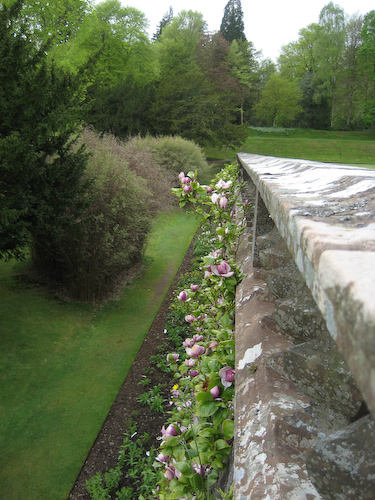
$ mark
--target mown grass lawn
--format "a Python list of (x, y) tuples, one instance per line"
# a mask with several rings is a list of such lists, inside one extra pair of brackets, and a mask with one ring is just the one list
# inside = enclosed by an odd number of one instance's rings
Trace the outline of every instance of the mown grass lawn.
[[(361, 165), (374, 169), (375, 163), (375, 136), (372, 132), (325, 131), (298, 129), (278, 129), (249, 127), (249, 135), (244, 143), (238, 148), (238, 152), (280, 157), (302, 159), (325, 162), (339, 163), (353, 165)], [(207, 149), (205, 154), (212, 158), (236, 158), (237, 151), (226, 149), (219, 150)]]
[(86, 457), (141, 345), (194, 235), (199, 223), (195, 217), (177, 210), (159, 217), (154, 226), (145, 255), (146, 267), (141, 277), (125, 289), (120, 299), (95, 310), (89, 305), (56, 301), (43, 290), (27, 284), (16, 277), (25, 264), (0, 263), (0, 434), (0, 498), (6, 500), (65, 500)]

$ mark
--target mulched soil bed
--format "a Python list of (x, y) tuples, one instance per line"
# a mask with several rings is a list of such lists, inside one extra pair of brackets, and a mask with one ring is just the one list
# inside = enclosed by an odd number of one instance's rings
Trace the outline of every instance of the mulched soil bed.
[[(166, 355), (158, 350), (158, 345), (169, 342), (164, 333), (167, 317), (167, 313), (180, 277), (190, 269), (193, 250), (193, 242), (189, 248), (173, 282), (139, 351), (95, 442), (86, 459), (67, 500), (90, 500), (91, 497), (85, 488), (85, 482), (99, 471), (103, 472), (117, 465), (118, 453), (123, 440), (123, 433), (129, 429), (129, 422), (136, 424), (138, 435), (148, 433), (150, 437), (150, 446), (159, 446), (156, 438), (160, 436), (160, 431), (166, 420), (166, 415), (162, 413), (157, 413), (146, 406), (142, 406), (137, 400), (138, 396), (158, 384), (166, 383), (165, 397), (168, 398), (173, 381), (172, 376), (159, 370), (151, 360), (152, 355)], [(151, 384), (145, 387), (138, 384), (145, 373), (151, 380)], [(154, 367), (153, 373), (149, 374), (147, 368)]]

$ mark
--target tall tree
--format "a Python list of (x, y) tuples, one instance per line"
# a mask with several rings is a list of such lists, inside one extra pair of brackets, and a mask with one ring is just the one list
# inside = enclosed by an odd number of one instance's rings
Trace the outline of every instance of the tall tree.
[(303, 112), (299, 118), (299, 122), (303, 127), (320, 129), (325, 129), (329, 128), (330, 121), (329, 117), (330, 113), (330, 104), (326, 95), (322, 93), (321, 88), (323, 82), (318, 75), (318, 60), (315, 47), (319, 34), (319, 24), (313, 23), (299, 31), (299, 35), (298, 39), (282, 47), (281, 53), (278, 62), (280, 70), (280, 75), (286, 79), (296, 81), (302, 91), (302, 95), (301, 104), (303, 108)]
[(259, 119), (268, 124), (272, 124), (273, 128), (277, 125), (291, 125), (302, 109), (299, 103), (301, 96), (301, 92), (295, 82), (291, 82), (283, 78), (277, 74), (273, 74), (265, 86), (260, 102), (256, 107), (256, 113)]
[(244, 109), (246, 100), (250, 95), (251, 89), (253, 89), (256, 77), (257, 61), (256, 63), (255, 52), (252, 42), (248, 42), (247, 40), (234, 40), (230, 46), (229, 56), (228, 60), (232, 76), (236, 79), (239, 85), (239, 94), (240, 100), (239, 104), (240, 118), (240, 124), (244, 124), (244, 115), (245, 111)]
[(165, 27), (163, 31), (163, 36), (154, 44), (162, 78), (171, 76), (177, 73), (181, 73), (190, 72), (196, 68), (196, 55), (195, 50), (206, 27), (206, 23), (203, 18), (202, 14), (192, 11), (181, 11), (173, 20), (171, 24)]
[(224, 13), (221, 24), (220, 29), (221, 34), (228, 42), (232, 42), (234, 40), (246, 40), (244, 29), (243, 12), (240, 0), (229, 0), (224, 9)]
[(54, 52), (55, 60), (62, 66), (74, 72), (87, 61), (92, 61), (92, 71), (89, 79), (84, 117), (85, 121), (101, 131), (112, 132), (122, 137), (132, 134), (145, 133), (146, 123), (145, 113), (149, 107), (153, 84), (156, 77), (156, 68), (152, 46), (146, 32), (147, 22), (143, 13), (133, 7), (122, 7), (119, 0), (106, 0), (95, 7), (91, 13), (87, 15), (78, 34), (63, 47), (59, 46)]
[(17, 0), (9, 8), (0, 3), (0, 258), (23, 257), (31, 238), (36, 244), (43, 245), (59, 236), (69, 222), (66, 213), (67, 208), (75, 203), (84, 191), (82, 179), (86, 163), (86, 157), (82, 150), (74, 152), (72, 148), (72, 136), (76, 130), (75, 110), (79, 96), (77, 80), (63, 74), (47, 61), (47, 46), (36, 41), (30, 26), (22, 13), (23, 1)]
[(370, 125), (373, 130), (375, 130), (375, 9), (365, 15), (362, 33), (362, 38), (363, 42), (359, 53), (364, 69), (367, 78), (368, 84), (364, 106), (365, 108), (365, 118), (368, 125)]
[(313, 23), (299, 31), (299, 36), (297, 41), (293, 41), (286, 45), (282, 46), (280, 55), (278, 59), (278, 63), (281, 75), (286, 78), (292, 79), (296, 78), (299, 79), (303, 78), (306, 73), (310, 74), (316, 72), (317, 67), (315, 51), (315, 44), (318, 37), (318, 25)]
[(340, 78), (340, 91), (339, 96), (341, 99), (341, 106), (344, 124), (349, 128), (358, 107), (358, 101), (359, 97), (362, 93), (363, 85), (361, 75), (361, 70), (358, 59), (358, 52), (362, 43), (362, 38), (361, 36), (363, 24), (363, 17), (355, 13), (348, 21), (345, 28), (346, 32), (346, 37), (341, 70), (339, 74)]
[(164, 28), (172, 23), (173, 19), (173, 10), (172, 6), (170, 6), (169, 11), (163, 15), (163, 17), (158, 26), (157, 29), (156, 33), (152, 36), (153, 41), (157, 40), (161, 36), (163, 28)]
[(337, 84), (337, 80), (338, 74), (342, 60), (345, 42), (345, 18), (343, 9), (330, 1), (321, 11), (319, 17), (319, 22), (318, 37), (315, 44), (316, 56), (318, 60), (318, 79), (323, 82), (316, 97), (325, 96), (329, 98), (331, 102), (331, 128), (334, 127)]

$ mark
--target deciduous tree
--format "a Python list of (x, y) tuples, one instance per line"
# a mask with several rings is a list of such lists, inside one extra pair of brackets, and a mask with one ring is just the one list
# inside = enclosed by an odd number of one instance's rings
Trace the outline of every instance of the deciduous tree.
[(317, 78), (322, 82), (315, 96), (317, 99), (320, 96), (325, 96), (329, 98), (331, 102), (331, 129), (334, 125), (336, 106), (337, 79), (342, 61), (345, 39), (345, 18), (343, 9), (330, 1), (321, 11), (319, 17), (319, 22), (318, 37), (315, 43), (315, 51), (318, 62)]
[(301, 92), (295, 82), (291, 82), (283, 78), (277, 74), (273, 74), (265, 86), (259, 103), (256, 107), (256, 113), (259, 119), (268, 124), (272, 124), (273, 128), (277, 125), (291, 125), (302, 109), (299, 103), (301, 96)]
[(368, 80), (368, 84), (367, 93), (364, 104), (365, 110), (365, 116), (368, 126), (369, 124), (374, 131), (375, 127), (375, 9), (366, 14), (362, 31), (362, 35), (363, 43), (360, 49), (360, 55), (361, 61), (364, 66), (364, 70)]

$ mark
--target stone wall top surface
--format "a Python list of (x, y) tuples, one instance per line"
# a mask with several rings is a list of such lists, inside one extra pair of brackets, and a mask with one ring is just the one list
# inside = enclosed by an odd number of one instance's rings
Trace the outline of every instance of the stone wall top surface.
[(330, 333), (353, 373), (371, 412), (375, 415), (375, 171), (343, 165), (333, 165), (310, 161), (270, 157), (240, 153), (237, 159), (257, 188), (268, 210), (324, 316)]

